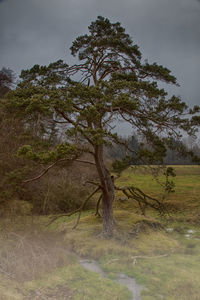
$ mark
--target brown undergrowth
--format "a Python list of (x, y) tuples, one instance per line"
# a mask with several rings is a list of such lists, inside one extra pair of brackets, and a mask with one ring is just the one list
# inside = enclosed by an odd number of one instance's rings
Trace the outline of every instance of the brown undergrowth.
[(56, 268), (67, 265), (71, 264), (73, 261), (72, 255), (66, 255), (67, 250), (61, 242), (61, 235), (53, 233), (48, 232), (44, 233), (40, 231), (38, 232), (36, 228), (32, 228), (32, 230), (28, 230), (18, 231), (8, 231), (4, 233), (0, 240), (0, 274), (5, 276), (10, 279), (13, 279), (19, 282), (34, 280), (40, 278), (44, 274), (51, 271)]

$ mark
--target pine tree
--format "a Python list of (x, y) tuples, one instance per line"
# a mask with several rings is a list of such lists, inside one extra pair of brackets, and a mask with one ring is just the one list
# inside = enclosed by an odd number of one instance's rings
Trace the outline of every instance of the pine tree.
[[(54, 164), (63, 160), (72, 160), (76, 161), (83, 152), (88, 152), (93, 159), (87, 163), (95, 163), (99, 178), (99, 184), (97, 188), (102, 191), (102, 207), (103, 235), (111, 236), (116, 223), (113, 214), (113, 203), (115, 196), (115, 187), (114, 180), (105, 164), (104, 153), (105, 145), (112, 143), (123, 144), (118, 135), (113, 133), (113, 124), (119, 119), (132, 125), (133, 130), (146, 142), (137, 149), (128, 149), (134, 153), (134, 157), (146, 164), (162, 163), (166, 153), (166, 149), (170, 146), (174, 138), (179, 139), (184, 131), (191, 135), (195, 134), (196, 128), (200, 124), (200, 119), (196, 114), (200, 111), (198, 106), (191, 109), (177, 96), (169, 97), (166, 91), (158, 86), (159, 81), (177, 85), (176, 79), (168, 69), (156, 63), (150, 64), (142, 59), (138, 46), (134, 44), (132, 40), (120, 23), (112, 23), (106, 18), (99, 16), (88, 28), (88, 34), (80, 36), (72, 43), (71, 54), (79, 60), (72, 67), (60, 60), (47, 66), (36, 65), (29, 70), (21, 71), (21, 81), (16, 90), (9, 94), (9, 104), (11, 109), (15, 110), (20, 109), (22, 115), (31, 118), (35, 117), (39, 114), (68, 125), (68, 129), (66, 133), (66, 142), (59, 145), (52, 151), (45, 153), (36, 153), (28, 146), (21, 148), (20, 153), (27, 157), (46, 163), (52, 160)], [(184, 153), (186, 149), (178, 149)]]

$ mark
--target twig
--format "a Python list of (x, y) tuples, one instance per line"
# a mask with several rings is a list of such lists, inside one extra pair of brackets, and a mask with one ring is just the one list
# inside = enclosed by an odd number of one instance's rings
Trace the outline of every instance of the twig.
[(119, 259), (115, 258), (117, 259), (113, 259), (109, 260), (106, 264), (103, 265), (105, 266), (115, 261), (119, 261), (121, 259), (117, 258)]

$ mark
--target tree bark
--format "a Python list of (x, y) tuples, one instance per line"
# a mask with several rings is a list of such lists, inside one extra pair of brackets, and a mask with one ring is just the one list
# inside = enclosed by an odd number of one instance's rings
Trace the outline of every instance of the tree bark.
[(101, 146), (95, 146), (95, 161), (101, 185), (102, 191), (102, 218), (103, 224), (102, 235), (107, 238), (111, 237), (113, 234), (113, 230), (116, 224), (113, 214), (113, 204), (115, 195), (114, 186), (114, 180), (113, 176), (111, 176), (105, 165), (103, 155), (103, 145), (99, 145)]

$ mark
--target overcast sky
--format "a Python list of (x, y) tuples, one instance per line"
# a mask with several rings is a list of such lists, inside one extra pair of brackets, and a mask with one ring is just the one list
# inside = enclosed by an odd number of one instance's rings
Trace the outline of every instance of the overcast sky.
[(177, 95), (181, 95), (183, 100), (190, 104), (200, 104), (200, 0), (0, 0), (0, 69), (4, 66), (12, 69), (17, 73), (36, 64), (47, 64), (60, 58), (69, 63), (73, 62), (69, 49), (73, 40), (78, 36), (87, 32), (87, 27), (99, 15), (109, 18), (112, 21), (119, 21), (122, 25), (131, 36), (134, 42), (138, 44), (143, 54), (143, 59), (148, 58), (149, 62), (156, 62), (170, 68), (182, 87), (173, 89), (173, 92)]

